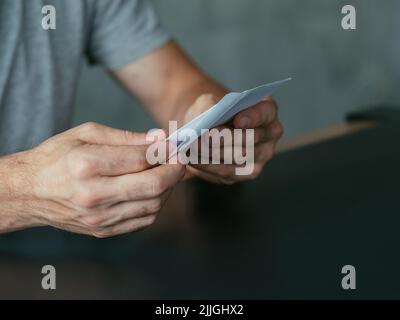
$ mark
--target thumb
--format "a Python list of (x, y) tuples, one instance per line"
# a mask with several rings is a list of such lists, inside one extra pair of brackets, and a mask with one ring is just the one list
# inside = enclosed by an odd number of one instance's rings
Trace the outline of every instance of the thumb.
[(73, 129), (72, 130), (76, 137), (87, 143), (93, 144), (108, 145), (122, 146), (123, 145), (147, 145), (153, 142), (154, 137), (149, 136), (148, 138), (146, 133), (135, 132), (127, 130), (122, 130), (116, 129), (99, 124), (90, 122), (79, 126)]
[(212, 94), (204, 94), (200, 96), (199, 96), (192, 106), (189, 108), (185, 116), (185, 121), (187, 122), (191, 120), (202, 113), (206, 111), (216, 104), (218, 100), (216, 96)]

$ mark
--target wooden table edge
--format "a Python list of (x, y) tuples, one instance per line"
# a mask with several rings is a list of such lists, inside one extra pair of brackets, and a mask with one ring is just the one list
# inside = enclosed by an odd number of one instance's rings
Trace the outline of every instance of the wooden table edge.
[(377, 121), (367, 120), (358, 120), (354, 121), (336, 124), (327, 128), (322, 129), (314, 132), (302, 134), (298, 136), (292, 138), (284, 139), (278, 144), (276, 150), (277, 154), (287, 152), (310, 145), (325, 141), (331, 139), (351, 134), (372, 128), (376, 127), (381, 123)]

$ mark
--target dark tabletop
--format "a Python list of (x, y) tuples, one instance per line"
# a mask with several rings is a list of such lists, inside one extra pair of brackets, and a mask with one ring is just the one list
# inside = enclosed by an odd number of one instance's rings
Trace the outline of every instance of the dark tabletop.
[[(0, 298), (190, 298), (379, 298), (400, 298), (400, 259), (399, 255), (400, 233), (400, 142), (400, 121), (394, 117), (378, 127), (278, 155), (268, 166), (261, 178), (253, 182), (231, 187), (213, 186), (201, 182), (190, 186), (194, 194), (188, 219), (181, 221), (179, 225), (169, 225), (111, 239), (94, 239), (46, 229), (31, 230), (0, 236)], [(55, 265), (57, 272), (57, 288), (54, 292), (41, 290), (41, 267), (46, 264)], [(341, 267), (352, 264), (357, 270), (357, 289), (345, 291), (341, 287)]]

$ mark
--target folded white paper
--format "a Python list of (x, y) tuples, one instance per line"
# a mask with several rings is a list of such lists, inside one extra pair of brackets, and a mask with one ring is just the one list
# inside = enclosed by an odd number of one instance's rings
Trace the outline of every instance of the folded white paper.
[(178, 147), (171, 156), (180, 151), (185, 151), (196, 139), (200, 137), (204, 129), (210, 129), (226, 123), (238, 113), (248, 108), (257, 104), (262, 101), (262, 99), (272, 94), (277, 89), (292, 79), (290, 78), (263, 85), (240, 93), (234, 92), (225, 95), (218, 103), (183, 126), (169, 136), (168, 140), (174, 143)]

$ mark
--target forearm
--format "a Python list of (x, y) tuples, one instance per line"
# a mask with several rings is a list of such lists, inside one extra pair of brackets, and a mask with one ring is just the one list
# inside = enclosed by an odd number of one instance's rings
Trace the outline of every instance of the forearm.
[(24, 152), (4, 157), (0, 157), (0, 233), (9, 232), (25, 228), (39, 225), (38, 221), (33, 218), (32, 211), (34, 211), (33, 204), (30, 198), (29, 194), (32, 187), (29, 182), (27, 166), (23, 159)]
[(211, 79), (197, 67), (194, 63), (175, 42), (172, 41), (166, 45), (138, 61), (126, 66), (119, 70), (111, 72), (125, 88), (141, 101), (153, 118), (164, 128), (168, 128), (168, 121), (175, 120), (181, 125), (186, 112), (196, 99), (203, 94), (214, 94), (218, 100), (226, 93), (226, 89)]

